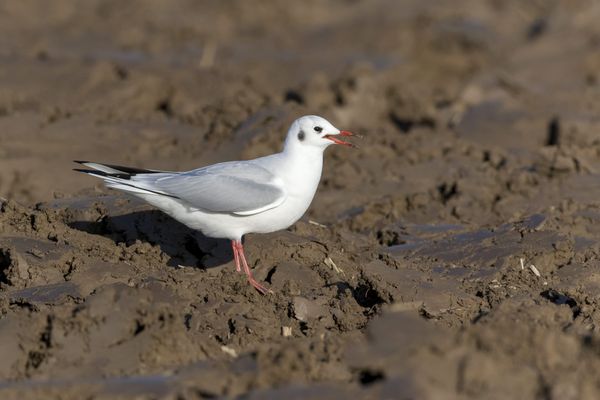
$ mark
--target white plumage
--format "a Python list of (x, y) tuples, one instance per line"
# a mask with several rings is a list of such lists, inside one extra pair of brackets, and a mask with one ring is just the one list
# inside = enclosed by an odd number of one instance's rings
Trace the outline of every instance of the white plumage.
[(334, 136), (352, 136), (350, 132), (339, 130), (323, 118), (316, 116), (305, 116), (294, 121), (288, 132), (282, 152), (253, 160), (225, 162), (185, 172), (173, 172), (150, 170), (83, 161), (76, 161), (92, 170), (77, 170), (103, 179), (108, 187), (121, 190), (143, 199), (189, 227), (200, 231), (208, 237), (231, 239), (237, 271), (241, 271), (241, 262), (251, 284), (264, 294), (267, 290), (253, 278), (244, 255), (241, 240), (246, 233), (267, 233), (287, 228), (294, 223), (305, 213), (313, 199), (321, 176), (324, 150), (331, 144), (352, 145)]

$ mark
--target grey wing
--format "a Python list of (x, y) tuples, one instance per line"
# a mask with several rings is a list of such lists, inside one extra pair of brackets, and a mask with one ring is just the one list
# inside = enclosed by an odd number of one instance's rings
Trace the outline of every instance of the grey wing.
[(160, 177), (152, 183), (152, 187), (163, 192), (180, 199), (199, 209), (215, 212), (223, 212), (241, 215), (249, 215), (261, 212), (277, 206), (285, 200), (286, 194), (282, 184), (276, 178), (273, 174), (264, 168), (249, 162), (232, 162), (219, 164), (183, 173)]

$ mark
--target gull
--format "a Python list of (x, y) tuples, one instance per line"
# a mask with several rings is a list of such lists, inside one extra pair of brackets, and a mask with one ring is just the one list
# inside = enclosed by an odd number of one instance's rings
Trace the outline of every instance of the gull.
[(206, 237), (230, 239), (237, 273), (243, 268), (249, 283), (261, 293), (265, 294), (270, 291), (254, 278), (245, 256), (242, 241), (244, 235), (250, 233), (268, 233), (288, 228), (303, 216), (312, 202), (320, 180), (322, 172), (324, 150), (332, 144), (357, 147), (343, 140), (339, 136), (357, 136), (348, 131), (339, 130), (324, 118), (308, 114), (296, 120), (290, 126), (281, 152), (252, 160), (223, 162), (184, 172), (172, 172), (129, 167), (85, 161), (74, 161), (89, 168), (75, 170), (103, 179), (107, 187), (120, 190), (142, 199), (192, 229), (201, 231)]

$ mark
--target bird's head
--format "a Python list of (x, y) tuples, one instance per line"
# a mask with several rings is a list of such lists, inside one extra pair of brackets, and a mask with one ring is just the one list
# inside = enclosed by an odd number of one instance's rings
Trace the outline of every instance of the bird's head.
[(353, 144), (340, 139), (340, 136), (356, 136), (350, 132), (338, 129), (325, 119), (321, 117), (312, 115), (308, 115), (295, 120), (292, 124), (288, 132), (285, 144), (286, 148), (290, 147), (297, 148), (315, 148), (323, 150), (330, 145), (335, 144), (353, 147), (357, 147)]

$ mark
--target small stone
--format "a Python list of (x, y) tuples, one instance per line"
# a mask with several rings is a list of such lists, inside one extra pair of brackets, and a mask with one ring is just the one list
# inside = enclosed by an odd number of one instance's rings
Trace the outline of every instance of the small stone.
[(294, 317), (298, 320), (304, 322), (317, 318), (323, 315), (323, 311), (322, 306), (318, 304), (314, 301), (309, 300), (303, 297), (297, 296), (293, 298), (292, 307)]

